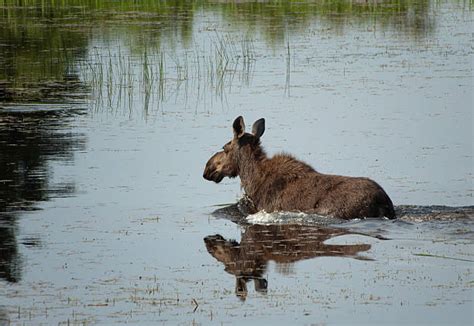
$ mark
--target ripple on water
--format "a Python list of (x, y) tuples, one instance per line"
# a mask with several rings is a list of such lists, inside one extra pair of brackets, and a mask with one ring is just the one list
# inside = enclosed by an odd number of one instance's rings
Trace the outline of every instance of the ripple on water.
[[(238, 203), (220, 208), (212, 213), (214, 216), (228, 219), (237, 223), (262, 224), (306, 224), (310, 225), (353, 224), (360, 221), (375, 222), (383, 222), (388, 219), (382, 218), (356, 219), (348, 221), (329, 216), (324, 216), (316, 214), (309, 214), (302, 212), (274, 212), (270, 213), (263, 210), (255, 213), (252, 212), (252, 208), (248, 206), (248, 202), (244, 197)], [(447, 221), (474, 222), (474, 206), (465, 206), (457, 207), (433, 205), (429, 206), (409, 205), (400, 205), (395, 207), (397, 219), (395, 223), (399, 224), (404, 222), (410, 224), (424, 222), (438, 222), (442, 224)]]

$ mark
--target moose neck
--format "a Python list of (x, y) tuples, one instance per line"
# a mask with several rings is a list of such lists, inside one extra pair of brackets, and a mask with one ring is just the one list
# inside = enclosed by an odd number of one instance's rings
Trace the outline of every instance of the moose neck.
[(263, 177), (262, 164), (267, 158), (266, 154), (259, 145), (255, 148), (245, 147), (240, 150), (238, 163), (239, 169), (239, 174), (241, 181), (241, 185), (245, 192), (254, 202), (258, 198), (257, 194), (263, 180), (262, 175)]

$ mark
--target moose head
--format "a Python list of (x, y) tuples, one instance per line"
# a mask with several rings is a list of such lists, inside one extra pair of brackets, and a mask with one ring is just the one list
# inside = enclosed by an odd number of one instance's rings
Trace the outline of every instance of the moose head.
[(244, 152), (251, 155), (262, 155), (263, 151), (260, 146), (260, 138), (263, 134), (265, 130), (265, 121), (263, 118), (256, 121), (252, 127), (252, 133), (246, 133), (244, 120), (241, 115), (233, 121), (233, 138), (223, 146), (223, 150), (214, 154), (207, 162), (203, 176), (206, 179), (217, 183), (221, 182), (224, 177), (228, 177), (233, 178), (240, 175), (240, 171), (242, 158)]

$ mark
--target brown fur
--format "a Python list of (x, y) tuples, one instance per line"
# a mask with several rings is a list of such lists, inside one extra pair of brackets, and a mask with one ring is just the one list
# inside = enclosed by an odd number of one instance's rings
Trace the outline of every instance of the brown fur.
[(260, 138), (264, 131), (264, 119), (254, 122), (252, 134), (244, 132), (245, 126), (242, 117), (238, 117), (233, 124), (234, 138), (224, 146), (224, 151), (216, 153), (207, 163), (203, 178), (219, 183), (223, 177), (240, 176), (242, 186), (246, 194), (252, 201), (257, 211), (264, 210), (268, 212), (281, 211), (299, 211), (324, 215), (329, 215), (344, 219), (371, 217), (381, 217), (396, 218), (392, 202), (381, 186), (368, 178), (352, 177), (322, 174), (316, 171), (310, 166), (286, 154), (279, 154), (269, 159), (260, 144)]
[(240, 243), (233, 240), (228, 240), (219, 235), (208, 236), (204, 239), (208, 252), (225, 266), (225, 271), (236, 277), (236, 294), (244, 300), (247, 294), (247, 287), (246, 283), (250, 280), (254, 280), (256, 290), (260, 292), (267, 290), (267, 282), (264, 276), (269, 261), (275, 261), (279, 266), (288, 268), (292, 263), (302, 260), (325, 256), (352, 257), (360, 259), (368, 259), (357, 255), (361, 252), (369, 250), (371, 246), (367, 244), (339, 245), (324, 244), (326, 240), (338, 236), (353, 233), (340, 228), (325, 228), (312, 226), (292, 225), (252, 225), (244, 228)]

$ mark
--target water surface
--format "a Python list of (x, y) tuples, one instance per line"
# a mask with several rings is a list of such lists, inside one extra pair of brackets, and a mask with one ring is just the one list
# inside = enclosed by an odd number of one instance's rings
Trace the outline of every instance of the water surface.
[[(105, 323), (174, 324), (357, 324), (441, 323), (472, 324), (474, 242), (473, 187), (472, 8), (468, 1), (421, 1), (345, 2), (153, 2), (111, 2), (75, 1), (63, 3), (6, 1), (0, 5), (0, 150), (0, 320), (6, 324), (101, 324)], [(248, 125), (264, 116), (267, 126), (262, 142), (269, 155), (286, 150), (325, 173), (370, 177), (382, 185), (394, 202), (401, 217), (398, 221), (366, 220), (345, 223), (285, 219), (243, 223), (232, 214), (212, 214), (216, 209), (236, 202), (242, 195), (238, 180), (229, 180), (217, 185), (201, 178), (206, 160), (232, 137), (231, 122), (242, 114)]]

